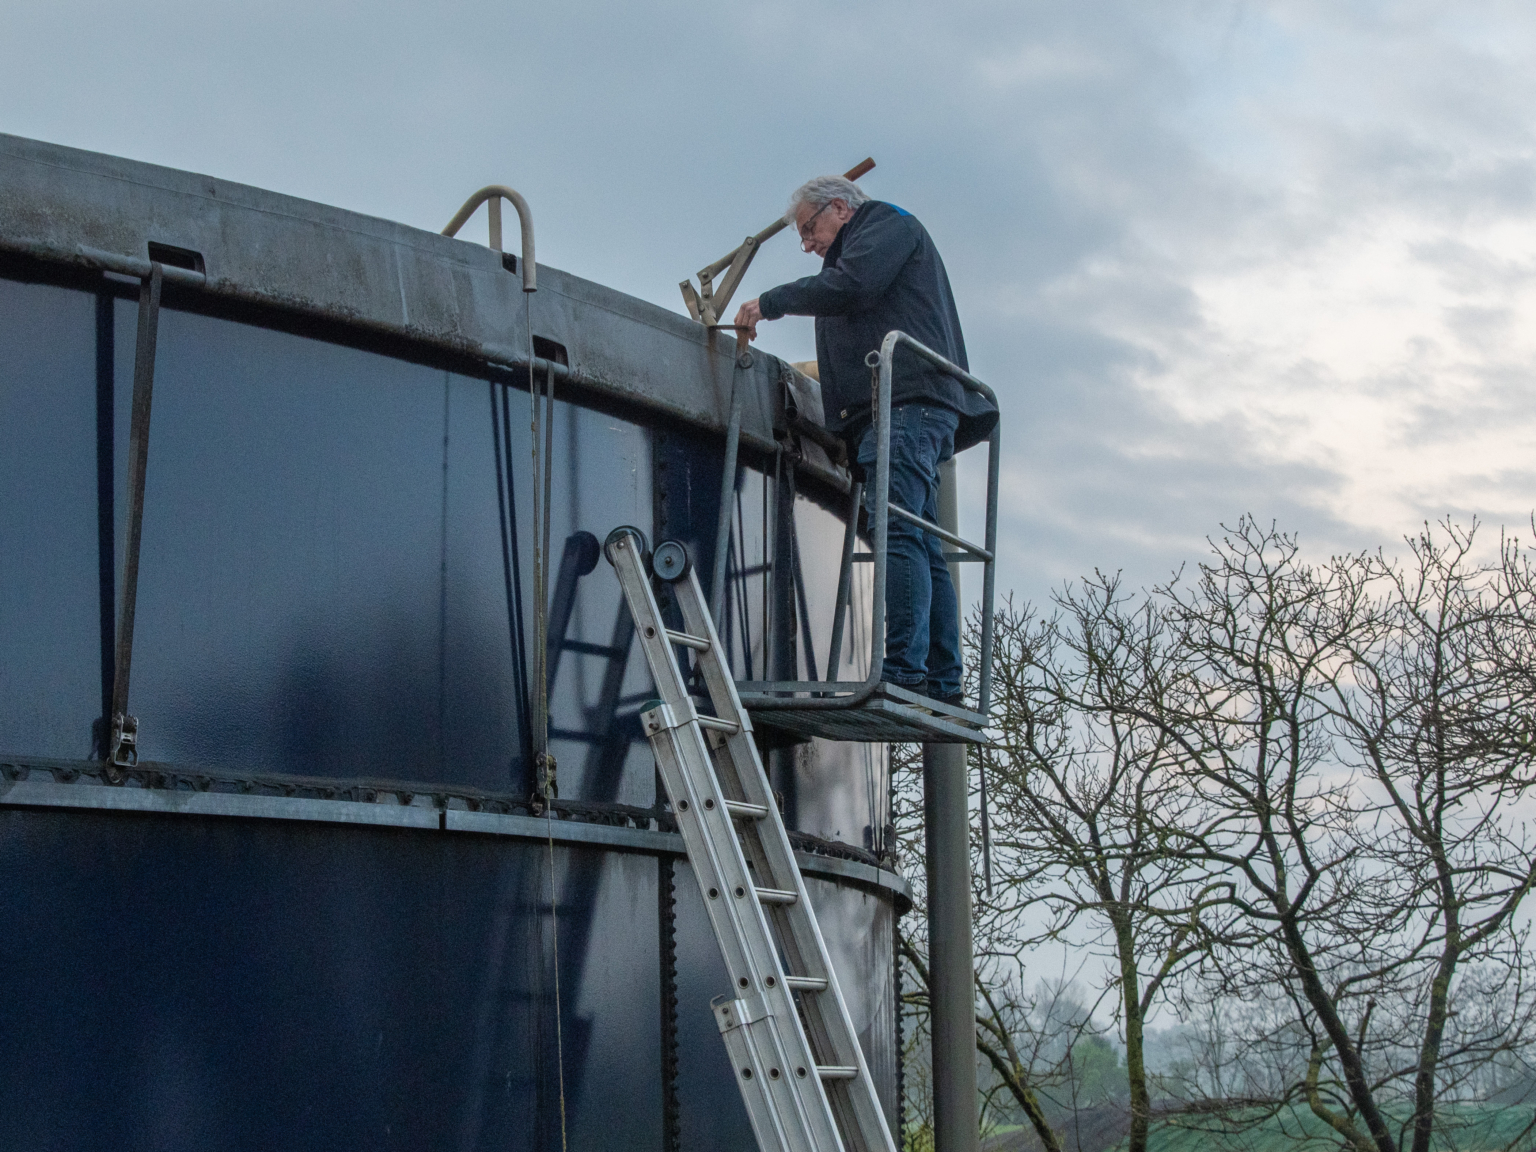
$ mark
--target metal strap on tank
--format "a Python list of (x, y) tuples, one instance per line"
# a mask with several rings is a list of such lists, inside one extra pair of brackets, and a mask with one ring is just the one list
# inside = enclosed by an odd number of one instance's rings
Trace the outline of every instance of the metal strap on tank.
[(106, 776), (115, 784), (122, 780), (122, 770), (137, 764), (137, 720), (127, 712), (132, 657), (150, 422), (160, 300), (164, 273), (160, 262), (153, 262), (141, 285), (136, 343), (128, 460), (128, 509), (121, 585), (122, 597), (118, 614)]
[(534, 365), (530, 324), (530, 369), (531, 441), (534, 567), (535, 665), (533, 681), (535, 773), (538, 788), (546, 802), (557, 794), (555, 759), (549, 750), (549, 561), (551, 523), (553, 423), (554, 409), (554, 375), (552, 367), (545, 373), (545, 384), (542, 393), (537, 383), (539, 375)]
[[(724, 606), (724, 595), (730, 539), (731, 516), (735, 506), (743, 399), (743, 389), (738, 372), (733, 367), (731, 399), (724, 450), (724, 459), (709, 603), (712, 618), (719, 619)], [(738, 333), (736, 366), (740, 366), (744, 351), (744, 332)]]

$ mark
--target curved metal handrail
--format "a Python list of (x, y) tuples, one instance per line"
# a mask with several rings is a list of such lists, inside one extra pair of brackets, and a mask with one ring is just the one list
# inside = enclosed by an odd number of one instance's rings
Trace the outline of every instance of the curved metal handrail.
[[(843, 603), (837, 604), (828, 680), (816, 683), (821, 692), (857, 685), (847, 696), (754, 696), (750, 706), (756, 710), (829, 710), (857, 708), (869, 700), (880, 686), (884, 660), (886, 589), (890, 469), (890, 415), (892, 395), (892, 363), (896, 345), (903, 344), (972, 391), (980, 393), (997, 407), (997, 396), (987, 384), (905, 333), (894, 329), (885, 336), (878, 354), (870, 353), (870, 364), (879, 369), (875, 419), (878, 436), (875, 475), (875, 506), (870, 521), (874, 566), (870, 667), (864, 682), (839, 682), (829, 679), (841, 646)], [(985, 547), (980, 548), (903, 510), (903, 518), (971, 553), (984, 563), (983, 611), (977, 712), (989, 715), (993, 637), (993, 609), (997, 544), (997, 497), (1000, 467), (1000, 420), (989, 435), (988, 492)], [(851, 538), (858, 507), (853, 507), (848, 533)]]
[(534, 252), (534, 235), (530, 209), (524, 197), (514, 189), (504, 185), (489, 185), (474, 193), (454, 215), (441, 234), (452, 238), (481, 204), (489, 201), (490, 247), (498, 251), (502, 250), (500, 199), (510, 200), (518, 214), (521, 234), (521, 256), (523, 291), (530, 293), (536, 291), (536, 268)]

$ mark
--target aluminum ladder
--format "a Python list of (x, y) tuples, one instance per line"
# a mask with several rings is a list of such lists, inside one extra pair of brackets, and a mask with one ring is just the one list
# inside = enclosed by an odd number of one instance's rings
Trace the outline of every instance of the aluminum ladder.
[[(764, 769), (700, 584), (681, 544), (663, 541), (649, 559), (640, 530), (623, 526), (610, 534), (603, 548), (617, 575), (660, 698), (640, 715), (734, 989), (712, 1003), (761, 1152), (895, 1152), (895, 1147)], [(715, 715), (701, 713), (689, 693), (676, 648), (690, 649)], [(651, 574), (672, 586), (685, 631), (667, 629), (651, 585)]]

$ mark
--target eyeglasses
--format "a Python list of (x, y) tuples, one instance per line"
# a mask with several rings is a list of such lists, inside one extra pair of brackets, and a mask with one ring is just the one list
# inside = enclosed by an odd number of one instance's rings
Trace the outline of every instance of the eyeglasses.
[(828, 201), (819, 208), (797, 229), (801, 239), (803, 249), (808, 251), (811, 240), (808, 232), (818, 217), (831, 205), (832, 201)]

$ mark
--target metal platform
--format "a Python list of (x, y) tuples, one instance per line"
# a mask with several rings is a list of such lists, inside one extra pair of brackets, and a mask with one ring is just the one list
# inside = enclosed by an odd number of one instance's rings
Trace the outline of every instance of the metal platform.
[[(901, 331), (893, 329), (865, 362), (877, 374), (873, 426), (878, 432), (874, 468), (862, 480), (850, 477), (843, 546), (823, 681), (738, 681), (738, 692), (755, 725), (766, 736), (795, 742), (815, 737), (852, 742), (985, 743), (991, 688), (1000, 454), (999, 430), (995, 422), (984, 442), (988, 445), (985, 544), (976, 544), (960, 536), (951, 517), (939, 524), (890, 501), (892, 381), (893, 359), (899, 346), (997, 406), (996, 394), (984, 382)], [(877, 679), (884, 667), (889, 523), (894, 517), (955, 550), (943, 553), (950, 566), (964, 562), (984, 564), (977, 667), (975, 677), (978, 711), (946, 706), (918, 693)], [(727, 610), (726, 586), (738, 470), (736, 448), (738, 417), (734, 410), (728, 425), (710, 604), (712, 616), (723, 617)], [(868, 655), (861, 660), (843, 652), (857, 563), (870, 565)], [(791, 551), (784, 562), (793, 572), (801, 617), (807, 611), (797, 555)], [(845, 661), (871, 669), (870, 677), (859, 682), (836, 679)], [(801, 618), (807, 672), (817, 675), (810, 631)], [(785, 671), (802, 666), (790, 646)], [(781, 666), (780, 658), (765, 654), (763, 669)], [(861, 538), (870, 546), (866, 553), (856, 549)], [(872, 499), (865, 500), (865, 482), (871, 484)]]
[(948, 706), (913, 691), (881, 681), (865, 701), (848, 707), (830, 706), (837, 696), (849, 697), (866, 686), (862, 681), (845, 682), (795, 681), (783, 682), (737, 681), (737, 691), (755, 726), (803, 740), (814, 737), (845, 741), (936, 743), (987, 743), (985, 732), (986, 718), (980, 713)]

